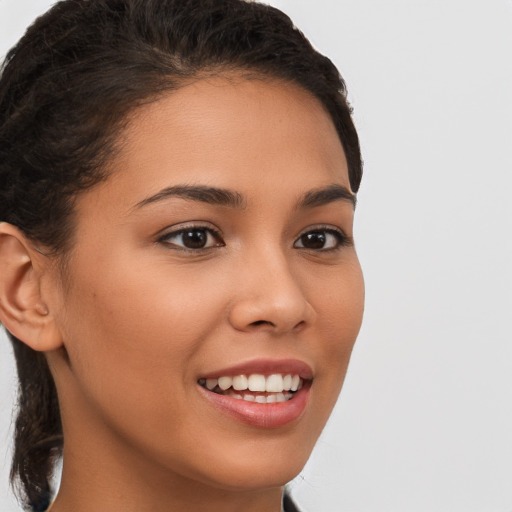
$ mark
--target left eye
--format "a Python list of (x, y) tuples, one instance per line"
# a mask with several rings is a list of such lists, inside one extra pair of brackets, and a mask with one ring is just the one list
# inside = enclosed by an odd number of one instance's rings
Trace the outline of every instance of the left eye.
[(294, 244), (294, 247), (315, 250), (328, 250), (335, 249), (347, 243), (347, 237), (342, 233), (333, 229), (316, 229), (304, 233), (298, 238)]
[(172, 232), (165, 235), (160, 238), (161, 242), (184, 249), (193, 250), (199, 250), (214, 247), (223, 246), (224, 244), (219, 234), (210, 228), (196, 227), (189, 227)]

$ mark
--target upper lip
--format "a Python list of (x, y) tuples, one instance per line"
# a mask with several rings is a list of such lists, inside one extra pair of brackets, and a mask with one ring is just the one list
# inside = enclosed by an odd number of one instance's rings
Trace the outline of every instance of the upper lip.
[(313, 369), (306, 363), (296, 359), (281, 359), (277, 360), (267, 359), (255, 359), (206, 373), (200, 376), (200, 378), (217, 378), (223, 376), (231, 376), (257, 374), (262, 374), (267, 376), (273, 374), (288, 374), (297, 375), (304, 380), (311, 380), (313, 377)]

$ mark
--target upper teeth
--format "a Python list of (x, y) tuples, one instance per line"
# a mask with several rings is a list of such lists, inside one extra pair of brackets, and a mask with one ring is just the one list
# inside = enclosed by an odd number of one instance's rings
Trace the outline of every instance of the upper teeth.
[(222, 376), (218, 378), (210, 378), (205, 380), (206, 387), (211, 391), (218, 385), (220, 389), (225, 391), (232, 387), (236, 391), (248, 390), (255, 392), (266, 392), (281, 393), (284, 391), (297, 391), (302, 383), (299, 375), (284, 374), (274, 374), (266, 376), (261, 374), (250, 374), (252, 375)]

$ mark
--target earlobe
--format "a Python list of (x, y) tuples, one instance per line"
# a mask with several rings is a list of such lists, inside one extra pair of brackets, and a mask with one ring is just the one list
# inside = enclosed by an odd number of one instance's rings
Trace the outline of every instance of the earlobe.
[(19, 229), (3, 221), (0, 225), (0, 320), (7, 330), (34, 350), (41, 351), (55, 350), (62, 345), (61, 337), (54, 320), (53, 316), (41, 293), (41, 282), (43, 266), (37, 260), (45, 257), (36, 252), (32, 245)]

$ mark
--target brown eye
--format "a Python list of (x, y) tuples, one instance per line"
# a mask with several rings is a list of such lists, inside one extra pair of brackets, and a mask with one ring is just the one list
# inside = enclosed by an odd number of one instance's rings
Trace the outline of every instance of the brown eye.
[(208, 234), (203, 230), (187, 230), (181, 234), (182, 242), (185, 247), (192, 249), (200, 249), (205, 247), (207, 243), (208, 239)]
[(310, 232), (305, 234), (300, 237), (300, 240), (303, 247), (311, 249), (320, 249), (324, 248), (326, 241), (326, 234), (322, 232), (318, 231), (313, 231), (315, 232)]
[(301, 235), (294, 245), (297, 248), (303, 248), (313, 250), (327, 250), (336, 249), (345, 244), (346, 244), (347, 239), (343, 233), (333, 229), (315, 229), (307, 232)]
[(191, 227), (168, 233), (159, 239), (160, 242), (183, 249), (190, 250), (201, 250), (224, 245), (219, 234), (210, 228), (200, 227)]

